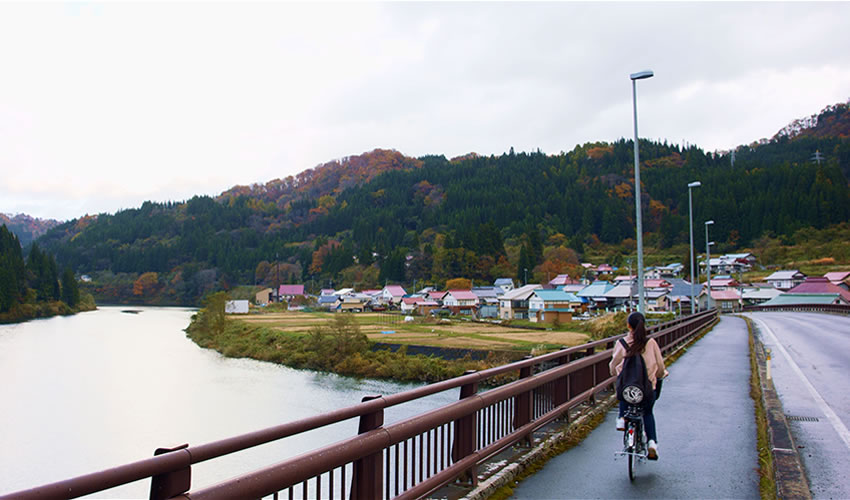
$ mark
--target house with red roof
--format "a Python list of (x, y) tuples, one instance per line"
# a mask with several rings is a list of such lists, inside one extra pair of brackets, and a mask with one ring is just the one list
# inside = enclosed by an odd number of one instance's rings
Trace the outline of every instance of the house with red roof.
[(548, 282), (552, 287), (565, 286), (563, 285), (577, 284), (580, 282), (572, 278), (567, 274), (560, 274)]
[(298, 285), (280, 285), (279, 287), (278, 296), (279, 300), (290, 300), (296, 297), (304, 296), (304, 284)]
[(794, 293), (799, 294), (803, 293), (808, 294), (839, 294), (846, 302), (850, 302), (850, 291), (833, 284), (827, 277), (807, 277), (804, 282), (789, 290), (788, 293)]
[[(735, 312), (741, 310), (742, 306), (742, 297), (739, 291), (735, 289), (719, 290), (712, 289), (711, 294), (712, 306), (716, 308), (723, 313)], [(707, 308), (707, 293), (705, 287), (697, 298), (701, 310)]]
[(714, 290), (724, 290), (736, 288), (740, 287), (740, 283), (734, 279), (730, 277), (718, 277), (710, 279), (710, 287)]
[(406, 292), (403, 287), (396, 285), (388, 285), (383, 288), (381, 294), (380, 299), (382, 303), (397, 305), (401, 303), (402, 299), (406, 294)]

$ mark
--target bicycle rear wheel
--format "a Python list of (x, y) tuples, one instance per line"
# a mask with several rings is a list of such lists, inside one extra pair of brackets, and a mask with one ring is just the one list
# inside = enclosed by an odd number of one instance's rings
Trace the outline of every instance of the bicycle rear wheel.
[(630, 481), (633, 481), (635, 477), (636, 454), (636, 443), (638, 438), (636, 434), (639, 430), (633, 421), (627, 425), (626, 434), (627, 445), (626, 447), (628, 468), (628, 472)]

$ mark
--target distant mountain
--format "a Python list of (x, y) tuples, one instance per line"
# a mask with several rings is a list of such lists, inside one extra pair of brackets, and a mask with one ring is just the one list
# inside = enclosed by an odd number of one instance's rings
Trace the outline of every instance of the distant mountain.
[(25, 214), (21, 214), (13, 215), (0, 213), (0, 225), (5, 224), (9, 230), (17, 236), (22, 246), (26, 246), (34, 240), (47, 232), (48, 230), (61, 224), (62, 222), (51, 219), (44, 219), (34, 218)]
[(796, 120), (783, 128), (771, 140), (775, 142), (784, 138), (795, 139), (808, 137), (823, 138), (829, 137), (836, 138), (845, 138), (850, 137), (850, 99), (845, 103), (840, 103), (828, 106), (818, 114)]
[[(579, 145), (568, 152), (550, 156), (539, 152), (482, 156), (471, 154), (448, 160), (442, 154), (411, 158), (393, 150), (377, 150), (330, 162), (285, 179), (229, 189), (216, 198), (198, 196), (181, 203), (153, 203), (107, 215), (81, 218), (51, 229), (38, 243), (78, 273), (104, 272), (113, 277), (115, 298), (134, 299), (134, 277), (151, 272), (143, 285), (156, 284), (167, 301), (192, 303), (209, 290), (245, 283), (303, 282), (313, 280), (348, 286), (375, 286), (387, 282), (442, 282), (451, 277), (466, 277), (482, 283), (504, 276), (539, 278), (579, 269), (578, 262), (586, 250), (606, 243), (623, 257), (634, 251), (635, 225), (632, 141), (622, 140)], [(822, 228), (850, 221), (850, 137), (846, 134), (847, 104), (837, 104), (768, 141), (740, 147), (729, 153), (708, 153), (696, 147), (641, 140), (643, 220), (646, 243), (659, 251), (688, 245), (688, 183), (698, 179), (702, 184), (694, 198), (694, 221), (715, 220), (710, 233), (718, 252), (731, 251), (766, 235), (789, 237), (802, 228)], [(696, 231), (695, 243), (700, 247), (701, 231)]]

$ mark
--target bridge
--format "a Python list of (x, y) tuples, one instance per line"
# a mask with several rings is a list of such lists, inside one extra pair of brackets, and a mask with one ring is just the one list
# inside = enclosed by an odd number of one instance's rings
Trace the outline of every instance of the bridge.
[[(157, 449), (152, 457), (98, 472), (10, 494), (0, 498), (74, 498), (100, 492), (135, 481), (150, 479), (150, 498), (421, 498), (431, 496), (456, 498), (497, 486), (504, 473), (493, 473), (490, 467), (494, 461), (518, 461), (520, 456), (541, 447), (542, 436), (552, 435), (583, 414), (610, 407), (613, 379), (607, 371), (612, 347), (620, 335), (392, 395), (365, 396), (362, 403), (329, 413), (210, 443), (194, 446), (182, 445)], [(665, 426), (663, 410), (659, 412), (660, 442), (700, 444), (730, 443), (735, 449), (690, 467), (696, 472), (720, 482), (725, 473), (703, 469), (713, 462), (729, 462), (730, 456), (743, 455), (742, 473), (754, 469), (759, 459), (738, 453), (736, 447), (755, 449), (755, 444), (741, 442), (739, 433), (754, 439), (752, 405), (737, 413), (731, 424), (745, 427), (744, 432), (728, 435), (730, 421), (717, 425), (729, 412), (727, 392), (745, 393), (739, 387), (745, 383), (739, 357), (747, 355), (745, 326), (739, 318), (719, 318), (716, 310), (710, 310), (653, 327), (649, 332), (667, 356), (681, 350), (720, 321), (717, 335), (706, 337), (716, 343), (696, 359), (680, 364), (692, 387), (712, 389), (704, 383), (720, 374), (731, 376), (735, 389), (719, 389), (724, 396), (717, 401), (710, 390), (684, 392), (675, 382), (680, 378), (676, 365), (670, 370), (674, 376), (659, 404), (676, 403), (683, 409), (667, 414), (689, 419), (687, 425), (677, 427), (686, 435), (664, 438)], [(359, 433), (345, 440), (213, 485), (192, 486), (192, 465), (358, 417)], [(611, 431), (593, 433), (586, 442), (602, 441), (591, 448), (605, 455), (606, 465), (596, 467), (600, 480), (557, 482), (553, 477), (575, 478), (578, 472), (566, 474), (555, 461), (515, 490), (519, 498), (545, 498), (582, 495), (576, 483), (594, 484), (597, 489), (610, 482), (613, 474), (626, 478), (625, 464), (618, 471), (611, 462), (619, 437)], [(457, 388), (460, 393), (459, 401), (396, 423), (384, 425), (384, 409)], [(594, 458), (567, 461), (593, 468)], [(752, 490), (725, 495), (717, 488), (718, 496), (751, 496)], [(735, 370), (722, 370), (723, 362), (733, 360)], [(788, 478), (802, 473), (798, 470), (781, 470)], [(685, 354), (691, 356), (702, 342)], [(604, 425), (614, 426), (609, 415)], [(749, 374), (749, 363), (742, 369)]]

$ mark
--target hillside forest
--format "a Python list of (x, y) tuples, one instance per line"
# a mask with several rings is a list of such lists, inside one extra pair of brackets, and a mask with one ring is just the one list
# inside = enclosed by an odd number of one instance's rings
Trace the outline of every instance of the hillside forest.
[(92, 297), (87, 295), (82, 298), (73, 271), (67, 266), (60, 275), (55, 259), (50, 255), (41, 251), (37, 244), (32, 245), (25, 261), (19, 239), (5, 225), (0, 225), (0, 323), (59, 314), (69, 314), (75, 311), (91, 309), (94, 305)]
[[(197, 305), (205, 294), (242, 285), (308, 284), (310, 292), (326, 286), (369, 288), (391, 283), (442, 286), (448, 279), (462, 277), (482, 285), (502, 276), (539, 283), (564, 272), (581, 278), (581, 262), (593, 259), (625, 267), (635, 254), (635, 202), (633, 142), (624, 140), (588, 143), (557, 154), (510, 151), (498, 156), (468, 155), (451, 159), (435, 154), (412, 159), (397, 151), (380, 149), (320, 165), (294, 176), (259, 184), (234, 187), (217, 197), (197, 196), (184, 202), (144, 203), (142, 207), (77, 219), (52, 228), (37, 243), (75, 273), (88, 273), (95, 279), (89, 289), (102, 301)], [(704, 220), (714, 220), (710, 237), (719, 253), (749, 248), (761, 250), (761, 264), (773, 264), (767, 256), (784, 257), (775, 245), (808, 245), (818, 240), (818, 252), (838, 262), (850, 262), (847, 239), (850, 216), (850, 115), (847, 104), (838, 104), (788, 126), (771, 138), (725, 152), (706, 152), (696, 146), (640, 140), (644, 240), (647, 265), (680, 262), (688, 267), (689, 216), (687, 183), (698, 180), (702, 185), (693, 191), (694, 246), (705, 249)]]

